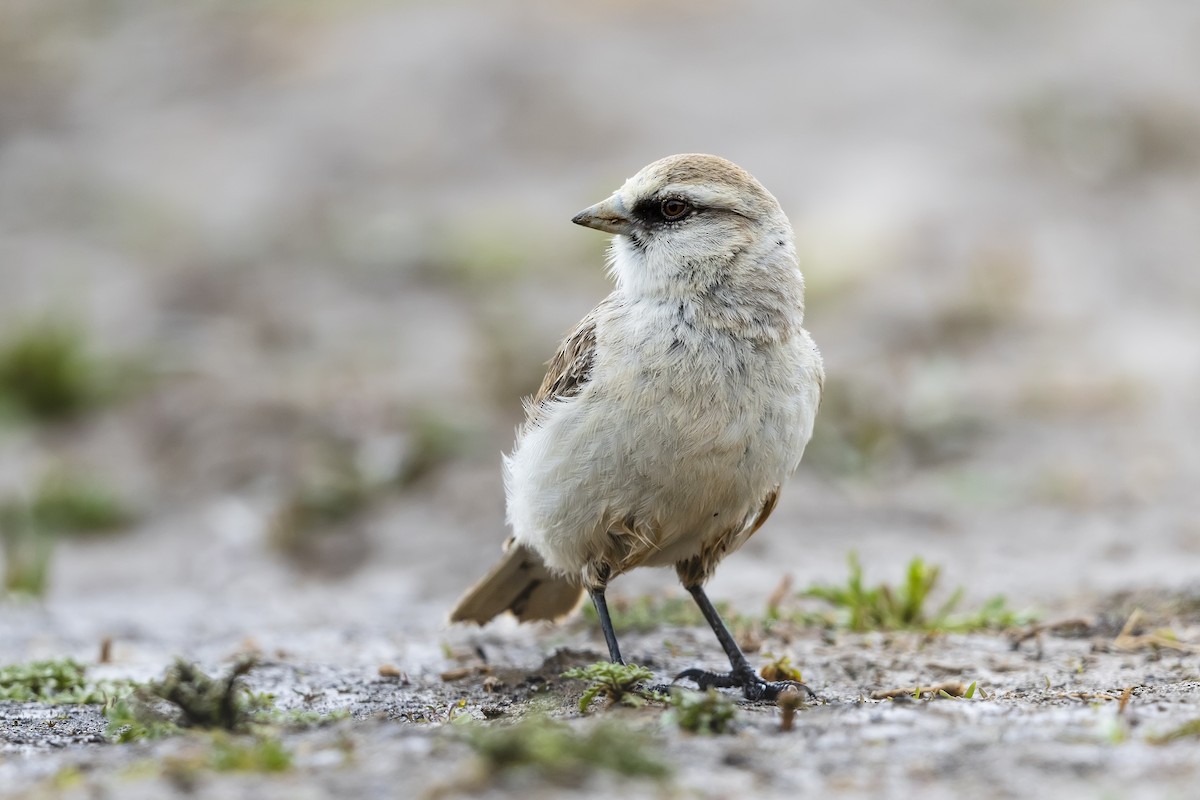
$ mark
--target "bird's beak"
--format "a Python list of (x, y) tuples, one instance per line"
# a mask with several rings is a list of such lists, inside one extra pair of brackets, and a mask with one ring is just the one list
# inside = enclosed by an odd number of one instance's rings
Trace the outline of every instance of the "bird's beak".
[(615, 195), (582, 211), (572, 218), (573, 223), (594, 229), (610, 233), (627, 235), (633, 231), (633, 222), (627, 214), (623, 203), (619, 197)]

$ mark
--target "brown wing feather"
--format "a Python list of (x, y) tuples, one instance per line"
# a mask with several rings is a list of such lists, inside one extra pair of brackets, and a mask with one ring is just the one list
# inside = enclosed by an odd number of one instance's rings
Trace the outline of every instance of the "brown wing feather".
[(549, 361), (547, 373), (540, 387), (533, 397), (533, 404), (540, 405), (550, 400), (572, 397), (579, 393), (590, 378), (595, 356), (596, 336), (596, 323), (593, 315), (583, 319), (575, 331), (564, 340), (554, 357)]
[(780, 487), (776, 486), (766, 497), (762, 507), (757, 517), (746, 535), (747, 539), (755, 533), (767, 520), (778, 504)]
[(586, 316), (563, 342), (548, 364), (548, 370), (539, 389), (526, 403), (529, 422), (535, 423), (541, 410), (550, 402), (572, 397), (580, 393), (591, 378), (595, 358), (596, 342), (596, 319), (600, 306)]
[(451, 613), (450, 622), (472, 622), (482, 625), (503, 612), (510, 611), (521, 622), (558, 619), (572, 612), (578, 605), (583, 595), (583, 588), (579, 583), (554, 574), (547, 568), (537, 553), (514, 542), (510, 536), (501, 560), (492, 570), (465, 593)]

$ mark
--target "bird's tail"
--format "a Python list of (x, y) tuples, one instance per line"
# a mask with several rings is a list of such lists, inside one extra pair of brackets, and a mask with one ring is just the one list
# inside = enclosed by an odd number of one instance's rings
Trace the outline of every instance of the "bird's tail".
[(510, 537), (500, 562), (462, 597), (451, 614), (450, 622), (474, 622), (481, 625), (508, 610), (521, 622), (558, 619), (572, 612), (579, 604), (583, 596), (583, 587), (551, 572), (536, 552), (515, 542)]

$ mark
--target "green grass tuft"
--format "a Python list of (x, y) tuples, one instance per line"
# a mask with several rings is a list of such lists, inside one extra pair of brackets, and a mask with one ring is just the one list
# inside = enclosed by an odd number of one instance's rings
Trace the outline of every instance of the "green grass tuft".
[(467, 742), (476, 754), (485, 773), (491, 775), (514, 771), (527, 770), (564, 785), (575, 785), (591, 773), (606, 771), (625, 776), (665, 780), (672, 772), (657, 752), (657, 742), (638, 730), (606, 719), (582, 732), (573, 731), (568, 725), (536, 716), (527, 718), (513, 725), (499, 726), (468, 725)]
[(802, 592), (802, 596), (823, 601), (833, 607), (835, 614), (830, 623), (858, 632), (878, 630), (914, 630), (934, 632), (963, 632), (1003, 629), (1025, 624), (1032, 620), (1032, 615), (1019, 613), (1010, 609), (1002, 596), (993, 597), (976, 611), (963, 614), (955, 613), (962, 600), (963, 590), (958, 588), (940, 605), (933, 607), (931, 599), (941, 575), (941, 567), (929, 565), (918, 556), (909, 562), (903, 583), (898, 588), (888, 584), (866, 585), (862, 568), (856, 553), (850, 553), (849, 560), (850, 574), (843, 585), (815, 585)]
[(653, 678), (653, 673), (649, 669), (633, 664), (622, 665), (609, 662), (598, 662), (589, 666), (571, 669), (561, 674), (564, 678), (590, 682), (580, 699), (579, 708), (582, 713), (586, 713), (593, 701), (601, 695), (607, 698), (609, 705), (621, 704), (636, 707), (642, 706), (649, 700), (665, 700), (665, 696), (644, 688), (643, 684)]

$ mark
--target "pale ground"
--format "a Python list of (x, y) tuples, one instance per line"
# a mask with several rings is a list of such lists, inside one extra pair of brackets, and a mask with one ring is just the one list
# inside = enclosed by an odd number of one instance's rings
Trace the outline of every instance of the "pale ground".
[[(464, 779), (473, 762), (447, 725), (403, 721), (403, 711), (468, 698), (472, 714), (496, 703), (472, 682), (442, 683), (450, 652), (482, 644), (492, 666), (534, 674), (556, 646), (603, 650), (587, 628), (447, 630), (443, 618), (458, 592), (488, 566), (505, 533), (498, 457), (555, 341), (605, 293), (601, 237), (567, 221), (646, 162), (674, 151), (715, 151), (749, 168), (778, 196), (795, 223), (810, 285), (808, 324), (827, 357), (830, 389), (810, 454), (766, 529), (720, 570), (711, 594), (754, 612), (785, 573), (800, 587), (843, 579), (847, 551), (857, 550), (871, 579), (896, 581), (913, 554), (939, 564), (972, 604), (996, 593), (1052, 619), (1112, 611), (1117, 590), (1196, 591), (1200, 545), (1200, 87), (1200, 6), (1186, 2), (975, 2), (682, 4), (420, 3), (192, 4), (116, 3), (84, 13), (84, 2), (29, 2), (0, 7), (0, 320), (15, 321), (51, 311), (80, 318), (99, 350), (150, 358), (159, 377), (145, 390), (76, 424), (50, 429), (0, 428), (0, 491), (23, 491), (54, 463), (99, 471), (135, 501), (143, 521), (126, 536), (61, 546), (45, 601), (0, 605), (0, 663), (66, 655), (94, 660), (102, 637), (113, 637), (115, 662), (99, 674), (152, 678), (178, 653), (217, 669), (248, 648), (271, 659), (253, 681), (290, 699), (297, 687), (359, 719), (297, 737), (298, 768), (282, 777), (213, 775), (194, 789), (202, 797), (407, 796)], [(1195, 742), (1155, 747), (1147, 738), (1200, 715), (1197, 655), (1114, 650), (1111, 623), (1078, 640), (1051, 636), (1014, 652), (1002, 636), (823, 639), (817, 631), (764, 647), (789, 650), (825, 702), (802, 714), (796, 732), (777, 736), (774, 708), (747, 709), (742, 733), (729, 740), (664, 735), (674, 781), (611, 786), (603, 775), (580, 790), (654, 796), (1191, 797), (1200, 774)], [(0, 795), (53, 796), (52, 774), (83, 764), (82, 796), (156, 797), (181, 789), (128, 766), (191, 746), (187, 739), (134, 747), (90, 744), (102, 726), (95, 709), (73, 709), (62, 735), (29, 721), (60, 711), (5, 705), (0, 734)], [(345, 450), (372, 474), (406, 457), (431, 423), (456, 429), (464, 444), (434, 469), (290, 560), (270, 545), (268, 522), (283, 500)], [(705, 631), (630, 634), (626, 649), (661, 673), (719, 658)], [(958, 677), (988, 687), (990, 701), (858, 702), (877, 689)], [(564, 790), (528, 776), (490, 787), (484, 796), (556, 796)], [(622, 578), (613, 591), (630, 595), (670, 585), (670, 572)], [(1166, 623), (1197, 642), (1195, 610)], [(409, 674), (408, 687), (377, 678), (385, 662)], [(1139, 686), (1122, 715), (1110, 699)]]

